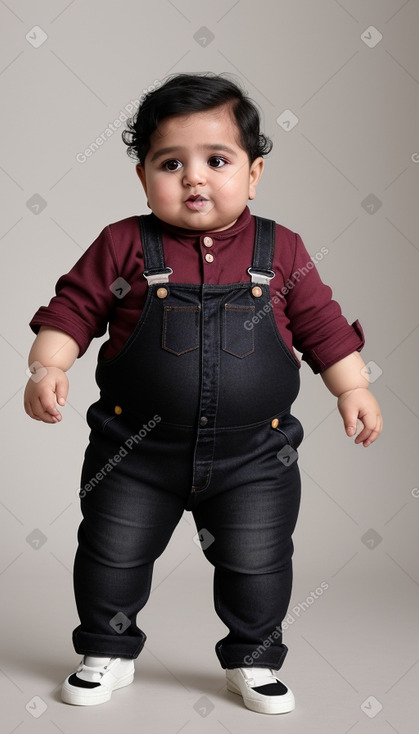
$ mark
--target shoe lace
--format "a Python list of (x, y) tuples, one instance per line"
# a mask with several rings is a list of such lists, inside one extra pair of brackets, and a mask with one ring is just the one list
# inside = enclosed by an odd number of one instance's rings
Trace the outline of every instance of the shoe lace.
[(246, 669), (244, 669), (244, 673), (248, 687), (254, 687), (260, 685), (277, 682), (277, 678), (273, 669), (264, 668), (262, 669), (258, 669), (257, 672), (253, 669), (250, 669), (248, 673)]
[(92, 677), (98, 676), (102, 678), (108, 668), (109, 663), (105, 665), (100, 667), (94, 666), (89, 666), (85, 664), (82, 659), (77, 672), (88, 672), (92, 673)]

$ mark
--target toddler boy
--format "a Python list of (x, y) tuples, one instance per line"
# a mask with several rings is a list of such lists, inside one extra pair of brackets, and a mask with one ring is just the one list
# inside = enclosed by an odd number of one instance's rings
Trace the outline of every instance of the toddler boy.
[(43, 380), (29, 379), (25, 393), (25, 410), (32, 418), (49, 423), (60, 422), (68, 391), (67, 370), (109, 326), (109, 338), (99, 350), (96, 378), (101, 397), (86, 412), (91, 431), (83, 463), (80, 494), (82, 515), (74, 567), (74, 591), (80, 623), (73, 632), (74, 649), (84, 656), (77, 670), (63, 683), (62, 699), (70, 704), (91, 705), (109, 701), (113, 690), (133, 682), (135, 660), (147, 639), (135, 619), (149, 598), (154, 562), (163, 552), (185, 509), (192, 513), (206, 558), (214, 567), (214, 607), (229, 633), (214, 646), (230, 691), (240, 694), (249, 710), (270, 714), (290, 712), (295, 706), (293, 692), (277, 677), (287, 652), (280, 629), (289, 604), (292, 581), (292, 537), (301, 500), (297, 450), (303, 438), (302, 424), (289, 412), (299, 390), (299, 364), (294, 346), (336, 397), (347, 435), (355, 435), (357, 418), (364, 424), (354, 442), (369, 446), (383, 429), (380, 409), (362, 372), (363, 331), (358, 321), (349, 326), (330, 290), (322, 281), (299, 235), (267, 218), (252, 216), (246, 202), (254, 198), (271, 142), (261, 131), (257, 109), (235, 84), (218, 75), (179, 74), (148, 94), (122, 137), (138, 163), (136, 169), (152, 213), (108, 224), (71, 270), (57, 281), (55, 297), (37, 311), (29, 325), (37, 335), (28, 359), (32, 370), (48, 368)]

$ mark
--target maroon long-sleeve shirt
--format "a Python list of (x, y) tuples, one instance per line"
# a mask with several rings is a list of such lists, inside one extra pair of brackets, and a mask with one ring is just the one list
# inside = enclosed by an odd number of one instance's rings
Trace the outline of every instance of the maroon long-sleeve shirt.
[[(109, 338), (104, 347), (104, 357), (109, 358), (122, 348), (139, 320), (146, 299), (147, 283), (143, 276), (144, 264), (138, 217), (131, 216), (106, 226), (69, 272), (59, 278), (54, 289), (56, 293), (47, 307), (41, 306), (30, 321), (30, 328), (37, 334), (41, 325), (56, 327), (73, 337), (80, 347), (79, 358), (84, 354), (93, 338), (103, 336), (109, 326)], [(322, 282), (314, 264), (299, 235), (277, 223), (273, 269), (275, 276), (270, 282), (273, 311), (279, 331), (295, 360), (300, 364), (294, 349), (299, 351), (314, 373), (319, 373), (346, 356), (364, 346), (364, 334), (358, 319), (351, 326), (342, 313), (339, 305), (332, 297), (331, 288)], [(247, 270), (252, 264), (255, 227), (255, 221), (247, 205), (234, 225), (220, 232), (192, 231), (161, 222), (163, 246), (166, 264), (173, 269), (172, 282), (226, 284), (251, 280)], [(115, 296), (115, 280), (122, 277), (131, 287), (123, 297)]]

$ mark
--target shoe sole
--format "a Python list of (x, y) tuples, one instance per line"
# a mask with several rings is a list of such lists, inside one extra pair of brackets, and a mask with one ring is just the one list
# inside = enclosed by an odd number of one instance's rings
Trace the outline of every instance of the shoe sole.
[(126, 686), (133, 682), (134, 678), (134, 673), (129, 673), (119, 680), (111, 690), (98, 688), (94, 689), (79, 689), (73, 686), (69, 686), (66, 681), (63, 685), (61, 693), (61, 698), (64, 703), (75, 705), (84, 705), (84, 706), (101, 704), (109, 701), (112, 695), (113, 691)]
[(295, 702), (293, 693), (291, 697), (287, 694), (284, 695), (284, 700), (280, 702), (271, 702), (270, 704), (266, 701), (257, 701), (245, 698), (245, 697), (240, 689), (234, 682), (227, 679), (227, 690), (241, 696), (245, 705), (248, 709), (258, 713), (273, 714), (289, 713), (295, 709)]

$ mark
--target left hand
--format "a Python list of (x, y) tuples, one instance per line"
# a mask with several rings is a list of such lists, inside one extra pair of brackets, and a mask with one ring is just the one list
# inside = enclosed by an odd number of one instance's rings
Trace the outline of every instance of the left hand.
[(359, 419), (363, 424), (363, 428), (353, 441), (357, 444), (362, 442), (364, 447), (367, 447), (375, 441), (381, 433), (383, 425), (383, 421), (380, 408), (377, 401), (367, 388), (359, 387), (342, 393), (338, 398), (338, 409), (343, 419), (345, 428), (347, 435), (352, 436), (356, 433), (356, 424)]

